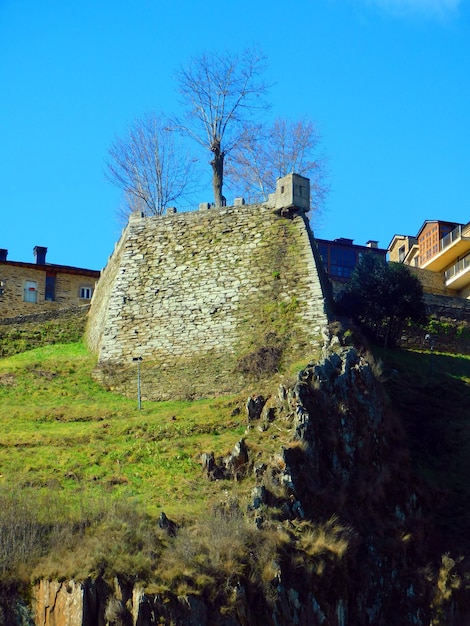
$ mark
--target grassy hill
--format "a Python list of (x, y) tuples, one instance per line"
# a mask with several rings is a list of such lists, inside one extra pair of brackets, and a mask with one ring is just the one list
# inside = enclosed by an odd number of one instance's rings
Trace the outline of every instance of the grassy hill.
[[(213, 520), (215, 506), (237, 500), (248, 494), (255, 482), (210, 481), (203, 477), (200, 456), (213, 451), (216, 457), (228, 454), (246, 432), (245, 396), (185, 402), (144, 402), (140, 411), (136, 399), (129, 399), (105, 390), (91, 379), (95, 358), (79, 343), (45, 345), (0, 360), (0, 416), (3, 424), (0, 442), (0, 526), (11, 541), (3, 544), (0, 556), (0, 574), (7, 579), (37, 567), (36, 576), (86, 576), (91, 573), (133, 572), (145, 578), (156, 556), (155, 549), (162, 541), (156, 521), (162, 513), (181, 522), (191, 519)], [(250, 431), (250, 445), (261, 459), (280, 447), (284, 433), (279, 427), (262, 446), (263, 432)]]
[[(278, 419), (268, 428), (247, 426), (244, 395), (191, 402), (144, 402), (140, 412), (136, 401), (104, 390), (90, 377), (96, 362), (80, 341), (38, 347), (0, 359), (0, 416), (3, 424), (0, 439), (0, 527), (3, 538), (0, 555), (0, 582), (28, 580), (33, 576), (72, 577), (130, 575), (158, 589), (167, 588), (179, 593), (220, 589), (221, 582), (246, 566), (248, 545), (261, 581), (272, 581), (273, 556), (298, 530), (280, 531), (276, 520), (259, 532), (243, 518), (255, 481), (253, 472), (244, 481), (208, 480), (202, 473), (201, 454), (213, 451), (216, 457), (227, 455), (242, 437), (248, 442), (253, 466), (272, 463), (282, 446), (291, 445), (291, 424)], [(400, 350), (377, 351), (382, 361), (382, 376), (389, 401), (405, 428), (414, 465), (436, 506), (436, 552), (455, 551), (470, 553), (470, 489), (465, 478), (470, 468), (470, 356)], [(332, 522), (314, 527), (303, 521), (303, 536), (310, 537), (308, 548), (320, 561), (345, 551), (344, 529)], [(176, 541), (170, 542), (169, 533), (158, 525), (162, 512), (182, 526)]]
[(73, 310), (28, 316), (6, 323), (0, 320), (0, 357), (6, 357), (46, 345), (50, 345), (58, 343), (68, 343), (80, 341), (84, 333), (88, 306)]

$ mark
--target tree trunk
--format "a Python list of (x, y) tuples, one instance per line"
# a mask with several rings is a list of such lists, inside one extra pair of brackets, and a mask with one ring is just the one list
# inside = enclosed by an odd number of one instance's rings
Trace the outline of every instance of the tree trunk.
[(390, 341), (393, 339), (393, 335), (394, 317), (393, 315), (390, 315), (387, 323), (385, 335), (384, 340), (384, 349), (388, 349), (390, 345)]
[(212, 181), (215, 206), (218, 207), (225, 206), (226, 202), (224, 196), (222, 195), (224, 168), (224, 153), (218, 145), (212, 147), (213, 157), (210, 163), (212, 167)]

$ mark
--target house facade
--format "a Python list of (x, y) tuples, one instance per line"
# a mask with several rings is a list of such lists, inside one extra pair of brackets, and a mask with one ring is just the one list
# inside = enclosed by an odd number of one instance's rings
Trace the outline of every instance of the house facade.
[(389, 259), (392, 262), (398, 262), (413, 266), (418, 266), (419, 248), (417, 237), (406, 235), (395, 235), (388, 247)]
[[(388, 248), (390, 260), (396, 260), (439, 275), (442, 280), (442, 286), (449, 294), (462, 298), (470, 299), (470, 222), (466, 224), (439, 220), (426, 220), (414, 238), (395, 235)], [(412, 239), (414, 243), (410, 246)]]
[(100, 275), (99, 271), (54, 264), (46, 263), (47, 248), (36, 245), (34, 249), (35, 263), (12, 261), (7, 259), (8, 251), (0, 248), (0, 319), (51, 311), (89, 303)]

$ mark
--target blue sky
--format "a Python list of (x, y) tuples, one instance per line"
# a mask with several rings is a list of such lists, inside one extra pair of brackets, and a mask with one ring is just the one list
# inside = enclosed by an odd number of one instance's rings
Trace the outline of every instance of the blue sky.
[[(185, 0), (0, 0), (0, 247), (9, 249), (9, 260), (32, 261), (34, 245), (48, 246), (48, 262), (98, 269), (104, 267), (122, 228), (115, 216), (121, 195), (103, 176), (108, 147), (116, 135), (123, 134), (129, 122), (150, 110), (177, 111), (179, 106), (174, 75), (179, 65), (195, 54), (217, 49), (238, 51), (257, 44), (268, 58), (267, 80), (273, 82), (271, 115), (295, 118), (307, 114), (318, 122), (328, 163), (331, 191), (321, 218), (312, 222), (316, 236), (326, 238), (348, 237), (360, 244), (375, 238), (385, 248), (395, 234), (415, 234), (426, 219), (470, 221), (470, 0), (298, 0), (295, 4), (276, 0), (207, 0), (200, 2)], [(210, 189), (197, 199), (210, 200)]]

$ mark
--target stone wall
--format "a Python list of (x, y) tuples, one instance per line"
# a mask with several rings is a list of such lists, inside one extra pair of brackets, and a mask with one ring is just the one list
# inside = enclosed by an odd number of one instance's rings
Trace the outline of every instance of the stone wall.
[(296, 359), (309, 360), (319, 346), (321, 326), (327, 323), (324, 297), (311, 245), (311, 233), (303, 210), (290, 212), (288, 219), (280, 216), (267, 204), (206, 209), (197, 212), (154, 217), (132, 216), (102, 276), (91, 305), (87, 335), (89, 346), (99, 354), (97, 375), (107, 386), (134, 394), (135, 358), (142, 357), (142, 392), (144, 397), (159, 399), (173, 396), (190, 397), (235, 391), (245, 385), (252, 363), (263, 373), (266, 360), (278, 360), (276, 367)]
[(131, 216), (129, 223), (122, 233), (120, 240), (116, 243), (114, 251), (109, 258), (106, 266), (101, 273), (99, 285), (94, 291), (92, 300), (93, 304), (93, 321), (87, 327), (87, 340), (91, 349), (98, 351), (105, 329), (110, 298), (113, 291), (113, 287), (117, 277), (120, 267), (123, 248), (126, 243), (130, 225), (133, 221), (133, 217)]
[(459, 294), (461, 298), (466, 298), (464, 299), (470, 300), (470, 283), (469, 285), (462, 289)]
[(460, 320), (470, 322), (470, 300), (459, 297), (451, 297), (426, 293), (425, 292), (424, 299), (426, 309), (429, 315), (433, 315), (439, 317), (445, 317), (456, 320)]
[[(30, 315), (88, 303), (89, 300), (81, 299), (79, 293), (80, 287), (88, 286), (94, 289), (96, 278), (85, 274), (62, 272), (58, 270), (56, 278), (55, 301), (45, 301), (46, 270), (42, 267), (35, 267), (31, 264), (15, 264), (7, 262), (0, 264), (0, 280), (3, 284), (0, 296), (0, 318), (9, 318), (21, 315)], [(37, 281), (37, 302), (24, 302), (24, 293), (26, 281)]]
[(458, 295), (456, 291), (447, 288), (445, 284), (445, 278), (443, 272), (436, 272), (412, 266), (408, 266), (411, 273), (415, 275), (420, 281), (423, 287), (424, 293), (454, 297)]

